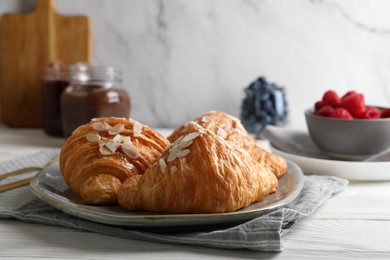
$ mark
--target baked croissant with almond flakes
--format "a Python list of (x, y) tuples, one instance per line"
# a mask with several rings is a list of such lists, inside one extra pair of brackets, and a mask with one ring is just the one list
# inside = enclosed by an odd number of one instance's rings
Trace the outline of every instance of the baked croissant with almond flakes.
[[(262, 148), (256, 143), (256, 139), (250, 135), (248, 133), (238, 118), (232, 116), (224, 112), (210, 111), (194, 119), (194, 121), (204, 128), (210, 130), (227, 141), (232, 142), (248, 151), (252, 156), (256, 160), (270, 169), (278, 178), (287, 172), (287, 162), (281, 157), (266, 150), (267, 149)], [(188, 123), (185, 123), (176, 129), (168, 138), (169, 142), (174, 142), (177, 138), (185, 132), (188, 127)]]
[(182, 213), (204, 213), (231, 212), (247, 206), (254, 202), (259, 201), (271, 193), (277, 190), (278, 184), (278, 179), (268, 168), (254, 160), (246, 150), (222, 138), (210, 130), (205, 129), (195, 122), (191, 122), (174, 143), (167, 147), (160, 158), (156, 160), (144, 174), (132, 176), (123, 183), (118, 192), (118, 201), (121, 206), (130, 210), (145, 210), (157, 212)]
[(90, 123), (83, 125), (76, 129), (66, 141), (60, 153), (60, 170), (66, 182), (73, 192), (80, 197), (83, 203), (94, 205), (113, 204), (117, 203), (117, 192), (122, 183), (127, 179), (132, 176), (143, 174), (150, 164), (161, 155), (165, 147), (169, 145), (169, 141), (158, 133), (147, 126), (131, 119), (117, 118), (109, 117), (111, 118), (100, 118), (92, 119)]

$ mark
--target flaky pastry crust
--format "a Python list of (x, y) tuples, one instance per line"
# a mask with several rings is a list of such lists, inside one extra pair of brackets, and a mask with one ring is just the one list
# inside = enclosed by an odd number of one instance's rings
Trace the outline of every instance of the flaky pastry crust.
[(195, 122), (191, 122), (181, 134), (146, 171), (143, 175), (136, 175), (126, 180), (118, 191), (118, 201), (121, 206), (130, 210), (146, 210), (158, 212), (183, 213), (202, 213), (231, 212), (247, 206), (262, 199), (278, 189), (278, 180), (271, 170), (258, 162), (245, 150), (233, 143), (228, 141), (211, 131), (204, 128)]
[[(246, 150), (251, 154), (253, 158), (262, 164), (271, 169), (272, 172), (279, 178), (287, 172), (287, 162), (281, 157), (266, 150), (258, 145), (255, 138), (248, 134), (248, 133), (238, 118), (232, 116), (226, 113), (217, 111), (211, 111), (195, 118), (194, 121), (202, 127), (211, 131), (227, 141), (232, 142)], [(173, 142), (186, 131), (188, 125), (188, 121), (176, 129), (168, 138), (169, 142)]]
[(71, 136), (67, 139), (60, 153), (60, 166), (61, 172), (66, 182), (73, 192), (80, 197), (83, 203), (95, 205), (104, 204), (113, 204), (117, 203), (117, 192), (122, 183), (131, 176), (143, 174), (148, 167), (155, 159), (161, 155), (165, 147), (169, 145), (169, 141), (158, 133), (147, 126), (131, 119), (117, 118), (109, 117), (111, 118), (97, 118), (75, 130)]

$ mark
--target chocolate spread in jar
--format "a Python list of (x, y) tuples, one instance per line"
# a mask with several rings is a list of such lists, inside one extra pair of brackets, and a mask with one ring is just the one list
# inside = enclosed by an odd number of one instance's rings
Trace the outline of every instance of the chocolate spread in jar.
[(57, 62), (48, 62), (45, 66), (45, 72), (42, 89), (43, 91), (43, 102), (44, 130), (46, 134), (53, 136), (63, 136), (63, 131), (61, 114), (60, 103), (60, 99), (63, 92), (69, 84), (69, 76), (68, 69), (67, 65), (61, 62), (55, 61)]
[[(89, 122), (92, 118), (103, 117), (120, 117), (129, 118), (131, 105), (129, 96), (125, 90), (112, 84), (104, 84), (108, 82), (105, 82), (93, 80), (97, 75), (92, 75), (92, 79), (82, 84), (72, 82), (70, 86), (63, 92), (61, 99), (62, 119), (64, 131), (64, 135), (67, 137), (71, 135), (73, 131), (81, 125)], [(103, 79), (107, 81), (107, 77)]]

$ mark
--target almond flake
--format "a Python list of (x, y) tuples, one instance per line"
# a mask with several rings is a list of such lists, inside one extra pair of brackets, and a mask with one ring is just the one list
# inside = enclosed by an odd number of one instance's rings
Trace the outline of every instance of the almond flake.
[(181, 150), (191, 145), (193, 142), (192, 140), (186, 142), (184, 141), (183, 141), (180, 143), (178, 148), (180, 149), (178, 150)]
[(198, 132), (193, 132), (191, 133), (190, 133), (183, 138), (183, 141), (189, 141), (195, 138), (201, 134)]
[(172, 143), (168, 145), (163, 151), (164, 152), (170, 149), (174, 144), (175, 143)]
[(93, 129), (99, 131), (103, 131), (102, 123), (100, 122), (94, 122), (96, 123), (92, 123), (91, 125)]
[(183, 131), (186, 132), (187, 132), (190, 126), (189, 122), (188, 121), (184, 123), (183, 128), (184, 126)]
[(95, 130), (100, 131), (104, 131), (109, 129), (110, 127), (110, 126), (107, 122), (103, 122), (103, 123), (99, 121), (99, 122), (92, 123), (92, 128)]
[(111, 127), (108, 123), (104, 121), (102, 125), (102, 126), (104, 130), (109, 130), (110, 126)]
[(176, 141), (167, 146), (164, 150), (164, 152), (167, 150), (169, 150), (170, 153), (173, 153), (174, 151), (177, 152), (178, 148), (178, 147), (182, 141), (184, 137), (185, 136), (180, 136)]
[(142, 124), (137, 121), (134, 121), (133, 128), (133, 135), (137, 137), (138, 136), (140, 136), (142, 132)]
[(120, 144), (120, 142), (113, 141), (109, 141), (104, 145), (114, 153), (116, 151)]
[(101, 140), (101, 136), (97, 133), (91, 133), (93, 132), (89, 133), (86, 135), (86, 139), (90, 142), (99, 142)]
[(203, 128), (198, 128), (198, 132), (201, 134), (205, 134), (208, 132)]
[(117, 124), (117, 125), (110, 127), (109, 127), (108, 131), (109, 135), (115, 135), (119, 133), (123, 130), (125, 125), (123, 124)]
[(173, 143), (175, 144), (176, 142), (176, 144), (181, 142), (183, 140), (184, 136), (182, 135)]
[(177, 154), (181, 149), (180, 150), (179, 145), (180, 144), (176, 143), (170, 148), (169, 153), (172, 154)]
[(187, 156), (190, 152), (190, 150), (189, 149), (186, 149), (182, 150), (177, 153), (177, 157), (179, 157), (179, 158)]
[(116, 134), (112, 140), (116, 142), (121, 142), (123, 137), (119, 134)]
[(159, 163), (160, 169), (162, 173), (165, 173), (166, 169), (166, 165), (167, 166), (164, 160), (164, 159), (161, 158), (159, 161)]
[(227, 135), (227, 133), (224, 129), (220, 128), (218, 128), (217, 133), (217, 135), (223, 138), (224, 139), (226, 139)]
[(121, 140), (124, 144), (124, 142), (128, 142), (133, 143), (131, 141), (131, 137), (129, 136), (121, 136)]
[(210, 117), (208, 116), (203, 116), (200, 121), (201, 123), (205, 123), (210, 120)]
[(171, 153), (168, 158), (167, 161), (170, 162), (174, 161), (177, 157), (177, 154), (179, 153), (175, 152), (173, 153)]
[(140, 155), (139, 150), (130, 142), (126, 142), (122, 144), (122, 149), (125, 154), (131, 158), (134, 159), (138, 158)]
[(99, 150), (102, 155), (111, 155), (114, 153), (108, 148), (106, 147), (108, 146), (101, 146)]
[(174, 174), (177, 170), (177, 167), (175, 166), (173, 166), (170, 171), (172, 173), (170, 174)]

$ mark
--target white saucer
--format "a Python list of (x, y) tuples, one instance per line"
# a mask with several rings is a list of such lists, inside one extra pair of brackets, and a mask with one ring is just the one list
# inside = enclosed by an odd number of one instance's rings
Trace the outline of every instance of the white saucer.
[(390, 161), (378, 162), (347, 161), (335, 160), (303, 156), (285, 152), (276, 148), (270, 144), (271, 151), (280, 156), (296, 163), (302, 170), (305, 174), (330, 175), (340, 177), (351, 180), (358, 181), (386, 181), (390, 180)]

